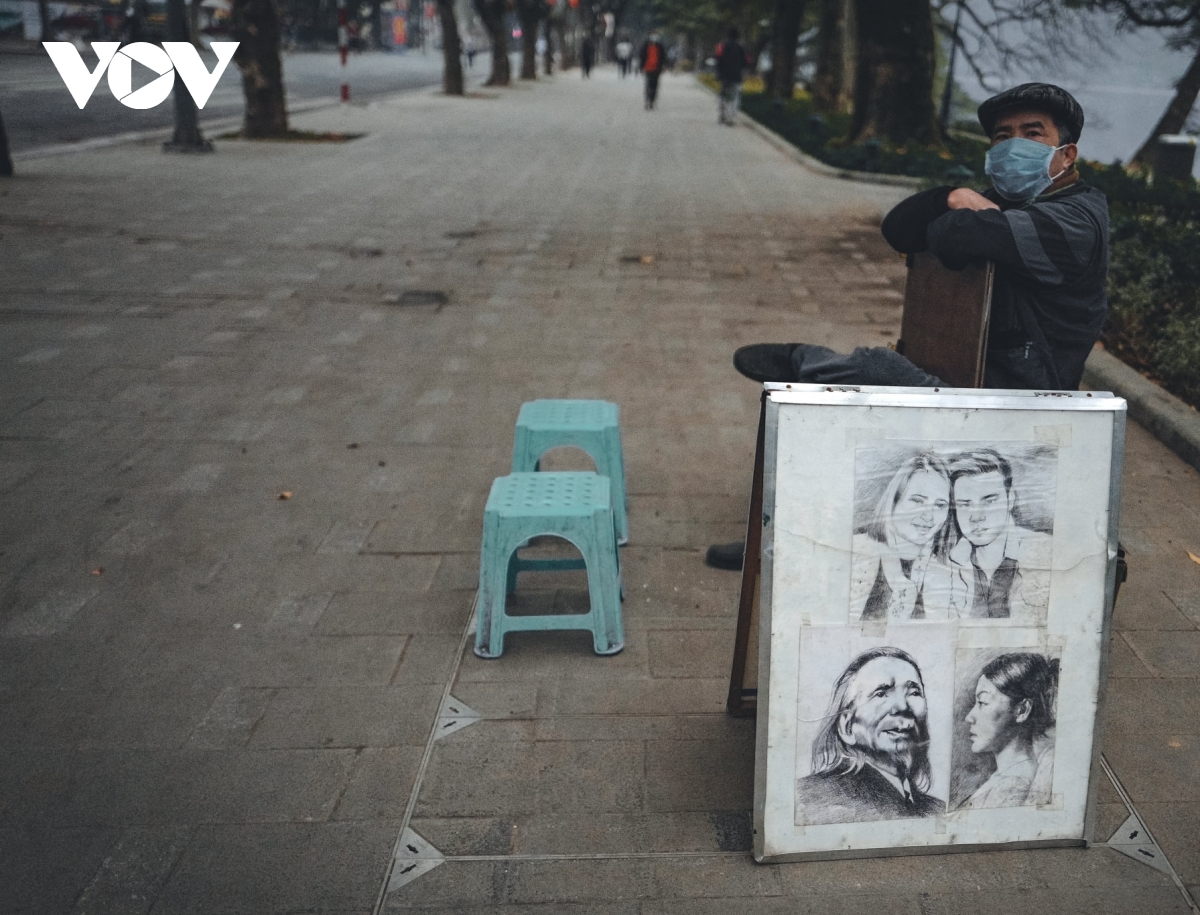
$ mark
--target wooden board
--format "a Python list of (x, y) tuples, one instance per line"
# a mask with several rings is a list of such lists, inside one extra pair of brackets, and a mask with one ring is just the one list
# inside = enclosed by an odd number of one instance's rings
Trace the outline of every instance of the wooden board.
[(923, 252), (908, 256), (908, 269), (900, 338), (895, 349), (919, 367), (955, 387), (979, 388), (983, 386), (985, 354), (995, 266), (991, 262), (957, 271), (946, 269), (933, 254)]
[(736, 717), (754, 717), (757, 709), (758, 665), (759, 650), (758, 645), (763, 494), (766, 394), (765, 390), (761, 397), (750, 505), (748, 517), (737, 629), (735, 637), (734, 655), (727, 701), (727, 713)]

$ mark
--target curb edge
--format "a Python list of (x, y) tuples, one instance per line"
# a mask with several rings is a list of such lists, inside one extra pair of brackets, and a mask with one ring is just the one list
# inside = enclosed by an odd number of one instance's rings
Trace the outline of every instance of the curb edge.
[[(766, 141), (794, 159), (803, 166), (814, 172), (825, 176), (864, 183), (921, 189), (925, 187), (926, 181), (920, 178), (882, 173), (863, 172), (831, 166), (804, 152), (781, 136), (740, 110), (737, 113), (739, 121)], [(695, 83), (713, 95), (717, 94), (697, 76)]]
[(795, 159), (798, 163), (812, 171), (825, 176), (871, 184), (920, 189), (925, 187), (926, 181), (920, 178), (882, 173), (864, 172), (838, 168), (827, 164), (804, 152), (781, 136), (743, 112), (739, 112), (739, 119), (746, 126), (776, 148)]
[(1129, 415), (1195, 469), (1200, 470), (1200, 413), (1153, 382), (1147, 379), (1105, 350), (1094, 349), (1087, 360), (1083, 378), (1084, 383), (1093, 389), (1109, 391), (1127, 400)]

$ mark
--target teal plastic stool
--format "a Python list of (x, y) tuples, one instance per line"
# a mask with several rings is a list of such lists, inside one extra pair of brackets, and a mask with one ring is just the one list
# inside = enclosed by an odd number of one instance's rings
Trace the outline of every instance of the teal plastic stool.
[(597, 472), (610, 479), (619, 545), (627, 544), (629, 537), (624, 465), (619, 426), (619, 409), (617, 404), (599, 400), (537, 400), (522, 404), (516, 424), (512, 468), (513, 473), (536, 471), (542, 456), (552, 448), (564, 446), (576, 447), (587, 453), (595, 463)]
[[(503, 652), (505, 634), (513, 631), (586, 629), (592, 632), (596, 654), (614, 655), (623, 649), (623, 630), (620, 605), (621, 585), (609, 478), (590, 472), (515, 473), (495, 480), (485, 507), (481, 554), (475, 653), (482, 658), (498, 658)], [(521, 571), (553, 571), (586, 568), (591, 606), (587, 614), (511, 616), (505, 613), (506, 595), (515, 592), (517, 575)], [(516, 550), (532, 537), (550, 534), (568, 540), (579, 549), (582, 559), (519, 559)]]

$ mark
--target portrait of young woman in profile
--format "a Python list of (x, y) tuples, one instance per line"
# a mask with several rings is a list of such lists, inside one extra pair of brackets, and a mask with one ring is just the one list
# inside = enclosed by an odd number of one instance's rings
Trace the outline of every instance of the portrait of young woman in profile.
[(1050, 801), (1054, 751), (1051, 733), (1054, 727), (1059, 661), (1034, 652), (1015, 652), (1000, 655), (985, 666), (975, 685), (974, 702), (965, 718), (972, 754), (992, 756), (993, 772), (961, 805), (966, 808), (977, 809), (1045, 804)]

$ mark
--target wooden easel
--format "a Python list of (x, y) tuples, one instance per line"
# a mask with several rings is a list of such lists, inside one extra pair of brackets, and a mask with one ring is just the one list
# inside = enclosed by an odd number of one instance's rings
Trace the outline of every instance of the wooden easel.
[[(901, 337), (895, 348), (921, 368), (958, 388), (982, 388), (995, 265), (989, 263), (951, 272), (928, 252), (907, 256), (908, 272), (901, 327)], [(760, 410), (733, 662), (727, 699), (727, 714), (737, 717), (753, 717), (757, 710), (758, 674), (758, 648), (766, 397), (765, 390), (760, 401)]]
[(733, 664), (727, 700), (727, 714), (736, 717), (754, 717), (757, 709), (758, 663), (758, 637), (763, 499), (764, 454), (767, 394), (765, 390), (761, 396), (750, 504), (748, 517)]

